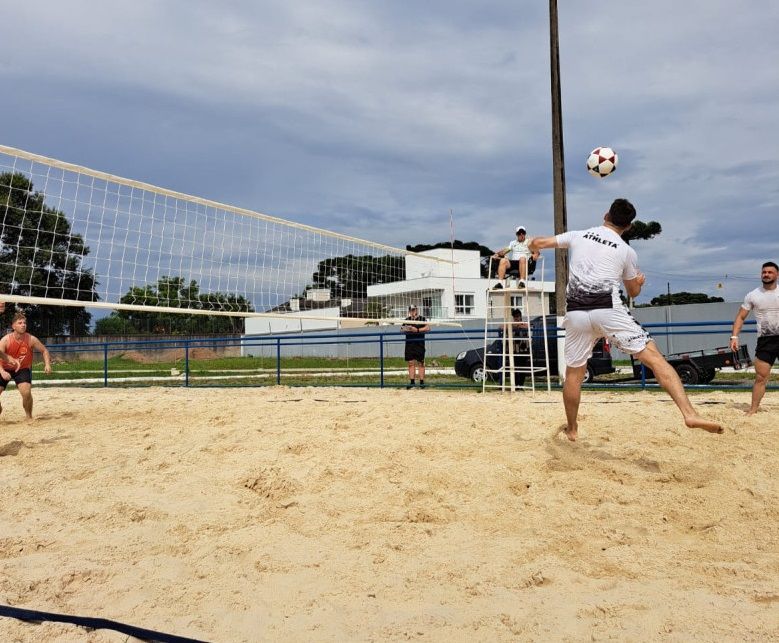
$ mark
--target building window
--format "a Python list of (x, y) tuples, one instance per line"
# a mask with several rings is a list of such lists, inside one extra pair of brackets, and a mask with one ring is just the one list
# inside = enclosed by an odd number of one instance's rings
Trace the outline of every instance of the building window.
[(455, 294), (455, 314), (460, 315), (473, 315), (475, 306), (474, 301), (474, 294)]

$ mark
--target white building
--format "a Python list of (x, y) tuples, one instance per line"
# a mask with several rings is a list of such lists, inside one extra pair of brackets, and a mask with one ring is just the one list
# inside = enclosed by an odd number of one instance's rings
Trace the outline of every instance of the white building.
[[(430, 261), (416, 255), (406, 255), (405, 260), (406, 279), (399, 281), (367, 286), (367, 300), (329, 300), (329, 289), (310, 289), (302, 299), (293, 299), (273, 310), (279, 317), (246, 318), (245, 335), (261, 335), (312, 331), (335, 330), (363, 325), (360, 319), (371, 316), (370, 303), (379, 304), (384, 316), (405, 319), (409, 304), (416, 304), (423, 316), (432, 321), (460, 321), (477, 320), (495, 316), (488, 308), (487, 288), (496, 282), (481, 277), (480, 256), (477, 250), (432, 249), (417, 254), (436, 257), (445, 261)], [(548, 312), (550, 300), (554, 293), (555, 281), (542, 281), (543, 265), (541, 261), (527, 285), (532, 294), (528, 303), (529, 315), (541, 314), (541, 297), (536, 293), (543, 293), (544, 312)], [(512, 307), (523, 308), (523, 291), (514, 291), (509, 295)], [(499, 307), (506, 301), (501, 297)]]
[[(488, 311), (487, 289), (491, 285), (487, 279), (481, 277), (480, 252), (473, 250), (432, 249), (418, 254), (434, 256), (448, 261), (431, 262), (414, 255), (407, 255), (405, 259), (406, 280), (367, 286), (368, 299), (382, 304), (393, 317), (406, 317), (408, 304), (413, 303), (419, 307), (422, 315), (431, 320), (462, 320), (486, 318)], [(541, 281), (543, 274), (543, 262), (539, 261), (536, 271), (528, 283), (528, 290), (543, 293), (546, 313), (549, 309), (549, 303), (554, 291), (554, 281)], [(530, 315), (541, 314), (540, 305), (541, 298), (535, 295), (528, 302)], [(513, 306), (521, 308), (523, 295), (520, 291), (511, 294)]]

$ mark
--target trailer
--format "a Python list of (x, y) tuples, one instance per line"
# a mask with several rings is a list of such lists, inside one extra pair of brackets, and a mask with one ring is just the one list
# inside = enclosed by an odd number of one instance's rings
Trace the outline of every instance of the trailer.
[[(737, 370), (741, 370), (752, 365), (747, 346), (742, 344), (737, 351), (732, 351), (729, 346), (712, 349), (670, 354), (665, 357), (668, 362), (676, 371), (684, 385), (709, 384), (716, 375), (716, 371), (724, 367), (731, 367)], [(633, 370), (633, 379), (654, 378), (652, 370), (642, 364), (631, 355), (631, 362)]]

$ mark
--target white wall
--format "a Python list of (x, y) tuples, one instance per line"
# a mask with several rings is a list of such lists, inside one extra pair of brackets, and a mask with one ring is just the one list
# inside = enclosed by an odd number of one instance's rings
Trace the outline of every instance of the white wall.
[[(273, 318), (263, 317), (250, 317), (245, 319), (245, 335), (264, 335), (269, 334), (321, 330), (333, 330), (338, 328), (339, 307), (294, 312), (294, 316)], [(315, 319), (321, 317), (328, 317), (331, 319)]]

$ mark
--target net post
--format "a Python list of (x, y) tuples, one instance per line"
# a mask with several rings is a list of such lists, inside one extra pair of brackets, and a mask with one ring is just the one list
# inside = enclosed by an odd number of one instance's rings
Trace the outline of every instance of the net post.
[(385, 383), (384, 372), (384, 334), (380, 332), (379, 337), (379, 346), (380, 368), (380, 388), (384, 388)]
[(103, 346), (103, 360), (104, 374), (103, 372), (104, 378), (104, 387), (107, 388), (108, 386), (108, 343), (104, 341)]
[(276, 384), (280, 386), (281, 380), (281, 338), (277, 336), (276, 341)]

